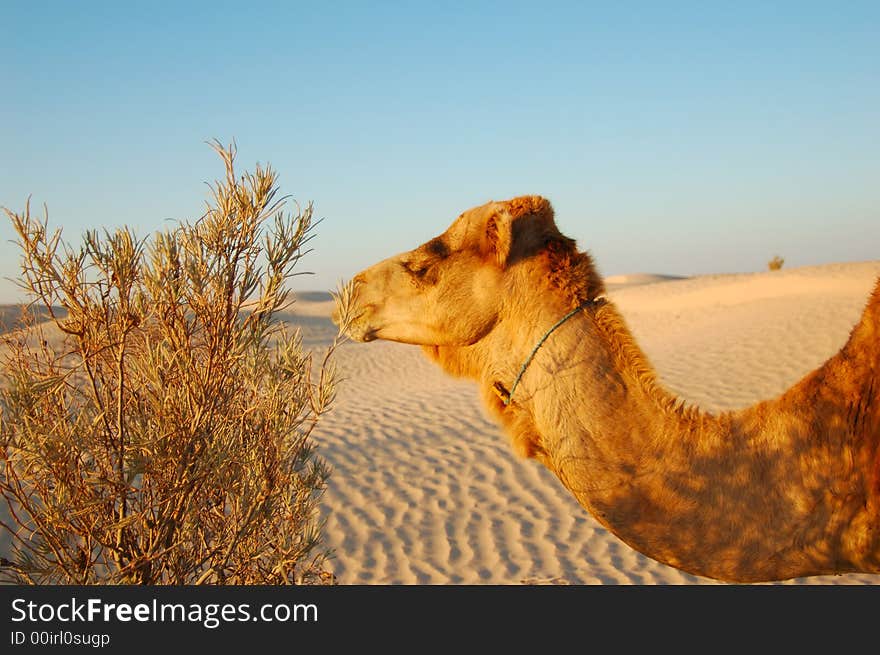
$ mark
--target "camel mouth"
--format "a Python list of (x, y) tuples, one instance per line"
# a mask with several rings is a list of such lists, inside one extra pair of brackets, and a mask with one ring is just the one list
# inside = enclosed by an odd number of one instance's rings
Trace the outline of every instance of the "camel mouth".
[(364, 343), (370, 342), (378, 339), (378, 337), (375, 330), (369, 329), (359, 334), (356, 339), (358, 341)]
[(378, 329), (365, 325), (352, 325), (348, 331), (348, 335), (353, 341), (364, 343), (370, 342), (378, 339)]
[(379, 329), (371, 326), (368, 321), (366, 314), (369, 307), (359, 307), (353, 318), (347, 319), (343, 317), (340, 311), (338, 304), (331, 312), (330, 319), (337, 327), (342, 328), (346, 336), (352, 340), (358, 342), (366, 342), (373, 341), (379, 338), (378, 333)]

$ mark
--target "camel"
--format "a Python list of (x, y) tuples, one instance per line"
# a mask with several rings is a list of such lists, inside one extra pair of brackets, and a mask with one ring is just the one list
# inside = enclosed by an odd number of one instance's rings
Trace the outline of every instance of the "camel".
[(692, 574), (730, 582), (774, 581), (803, 576), (880, 571), (880, 278), (842, 350), (781, 395), (743, 410), (712, 414), (682, 401), (663, 388), (616, 308), (604, 295), (604, 284), (590, 256), (557, 229), (551, 203), (541, 196), (525, 196), (478, 206), (462, 213), (443, 234), (413, 250), (385, 260), (354, 276), (356, 318), (347, 327), (351, 339), (364, 342), (380, 339), (416, 344), (448, 373), (477, 380), (483, 401), (511, 438), (515, 451), (548, 467), (591, 515), (626, 544), (649, 557)]

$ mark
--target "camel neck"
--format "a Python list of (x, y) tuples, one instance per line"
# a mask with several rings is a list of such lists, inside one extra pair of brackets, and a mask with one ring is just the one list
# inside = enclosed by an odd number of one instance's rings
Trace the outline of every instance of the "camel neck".
[[(613, 305), (604, 301), (587, 304), (582, 311), (560, 326), (534, 355), (528, 374), (523, 376), (517, 402), (539, 427), (544, 445), (552, 455), (565, 449), (566, 435), (582, 435), (576, 442), (590, 451), (590, 459), (603, 462), (602, 469), (610, 474), (617, 469), (620, 475), (639, 470), (645, 450), (670, 451), (682, 445), (681, 430), (688, 430), (690, 438), (697, 438), (695, 427), (702, 431), (722, 429), (717, 418), (694, 408), (687, 408), (657, 382), (652, 368)], [(548, 309), (537, 325), (546, 324), (560, 312)]]
[(588, 308), (594, 308), (600, 306), (606, 302), (605, 296), (590, 299), (567, 313), (547, 330), (544, 334), (537, 342), (529, 354), (523, 362), (509, 390), (500, 381), (496, 381), (493, 385), (494, 389), (505, 405), (510, 405), (514, 394), (524, 374), (540, 348), (552, 334), (553, 332), (578, 313)]
[[(699, 575), (728, 579), (773, 579), (845, 569), (848, 556), (841, 546), (845, 525), (839, 499), (827, 493), (826, 469), (839, 463), (829, 459), (825, 467), (808, 468), (816, 457), (813, 444), (804, 440), (812, 415), (802, 407), (795, 411), (783, 411), (782, 404), (769, 402), (741, 412), (716, 415), (687, 407), (659, 386), (653, 372), (612, 303), (574, 316), (558, 328), (537, 354), (523, 377), (513, 404), (501, 409), (502, 419), (519, 437), (532, 440), (536, 445), (522, 451), (535, 456), (550, 469), (598, 521), (632, 547), (660, 561)], [(778, 428), (784, 426), (784, 441), (768, 438), (768, 419)], [(547, 317), (559, 316), (558, 308), (548, 308), (536, 325), (552, 324)], [(784, 452), (800, 453), (793, 467)], [(820, 526), (834, 526), (829, 537)]]

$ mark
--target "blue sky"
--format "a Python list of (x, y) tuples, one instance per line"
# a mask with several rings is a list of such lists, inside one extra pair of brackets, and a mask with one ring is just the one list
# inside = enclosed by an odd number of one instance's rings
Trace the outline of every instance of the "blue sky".
[[(282, 191), (302, 203), (313, 201), (322, 222), (301, 270), (315, 272), (294, 282), (298, 289), (327, 289), (373, 262), (416, 245), (442, 231), (464, 209), (490, 200), (537, 192), (552, 200), (561, 230), (593, 253), (604, 275), (632, 272), (691, 274), (763, 270), (773, 254), (783, 255), (788, 266), (880, 258), (880, 2), (506, 3), (383, 2), (327, 3), (185, 3), (0, 2), (0, 205), (19, 211), (30, 194), (34, 206), (48, 205), (51, 225), (62, 227), (67, 240), (78, 243), (84, 229), (130, 224), (145, 236), (174, 219), (198, 217), (208, 193), (204, 183), (222, 175), (221, 162), (204, 142), (237, 140), (239, 169), (268, 161), (279, 171)], [(0, 277), (17, 277), (18, 252), (8, 220), (0, 220)], [(0, 282), (0, 303), (18, 298), (12, 282)]]

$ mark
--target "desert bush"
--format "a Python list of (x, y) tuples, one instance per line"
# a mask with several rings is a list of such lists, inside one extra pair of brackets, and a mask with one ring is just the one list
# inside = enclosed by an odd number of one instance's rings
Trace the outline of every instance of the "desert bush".
[(50, 328), (37, 324), (6, 334), (0, 398), (0, 490), (9, 507), (13, 552), (0, 568), (5, 579), (20, 583), (235, 584), (315, 583), (329, 580), (317, 509), (330, 470), (314, 450), (310, 433), (334, 400), (336, 380), (332, 358), (339, 337), (324, 354), (306, 352), (298, 332), (286, 330), (273, 316), (289, 302), (288, 282), (314, 233), (312, 205), (291, 214), (276, 191), (277, 173), (265, 166), (237, 178), (234, 168), (235, 148), (213, 144), (225, 163), (225, 179), (213, 183), (205, 215), (139, 241), (130, 229), (88, 233), (77, 250), (48, 230), (48, 219), (9, 211), (23, 253), (21, 283), (33, 301), (51, 315)]
[(784, 258), (780, 257), (781, 256), (775, 255), (768, 263), (768, 270), (775, 271), (781, 269), (784, 263)]

